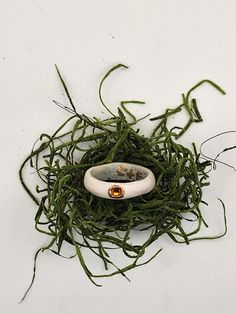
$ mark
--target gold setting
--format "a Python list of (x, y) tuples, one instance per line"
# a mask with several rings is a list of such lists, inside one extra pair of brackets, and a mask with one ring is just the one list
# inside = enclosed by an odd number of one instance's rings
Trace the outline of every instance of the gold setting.
[(112, 198), (122, 198), (124, 195), (124, 189), (120, 186), (118, 185), (114, 185), (110, 187), (108, 191), (109, 196)]

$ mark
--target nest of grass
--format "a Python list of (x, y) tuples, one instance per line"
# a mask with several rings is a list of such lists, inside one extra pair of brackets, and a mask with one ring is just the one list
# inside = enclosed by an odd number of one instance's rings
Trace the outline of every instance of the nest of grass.
[[(77, 257), (87, 277), (97, 286), (96, 277), (107, 277), (120, 274), (126, 277), (126, 272), (131, 269), (150, 262), (161, 250), (160, 248), (151, 258), (145, 260), (145, 251), (151, 244), (165, 234), (175, 242), (188, 244), (191, 240), (219, 238), (226, 233), (226, 223), (224, 203), (220, 200), (224, 209), (225, 226), (225, 232), (219, 236), (207, 237), (196, 236), (203, 225), (207, 226), (201, 212), (200, 204), (206, 204), (202, 198), (202, 189), (209, 184), (208, 173), (213, 161), (201, 159), (194, 144), (191, 149), (183, 146), (177, 141), (188, 129), (192, 123), (201, 122), (202, 118), (199, 112), (196, 99), (191, 97), (191, 93), (202, 84), (208, 83), (224, 95), (225, 93), (220, 87), (210, 80), (202, 80), (182, 96), (182, 103), (174, 109), (167, 109), (162, 115), (149, 119), (158, 123), (149, 137), (143, 136), (137, 127), (138, 119), (127, 109), (127, 105), (144, 102), (133, 100), (121, 102), (117, 115), (111, 112), (102, 97), (102, 91), (103, 83), (112, 72), (120, 68), (128, 68), (124, 65), (118, 64), (108, 71), (102, 80), (99, 87), (99, 97), (103, 105), (112, 116), (107, 119), (92, 118), (77, 112), (65, 83), (58, 69), (58, 74), (69, 100), (71, 107), (64, 106), (57, 102), (55, 103), (70, 113), (70, 117), (51, 135), (43, 133), (35, 146), (20, 168), (20, 179), (23, 186), (38, 208), (35, 218), (35, 229), (50, 238), (48, 245), (39, 249), (35, 254), (34, 271), (32, 281), (22, 300), (23, 300), (31, 287), (35, 277), (36, 261), (39, 252), (49, 250), (58, 255), (62, 255), (61, 251), (63, 243), (69, 243), (74, 249), (73, 257)], [(120, 201), (99, 198), (86, 191), (83, 182), (85, 171), (90, 167), (116, 161), (134, 163), (147, 167), (154, 173), (156, 180), (156, 186), (150, 193), (137, 197)], [(103, 274), (94, 274), (87, 265), (83, 254), (84, 250), (89, 250), (104, 264), (105, 270)], [(24, 177), (25, 166), (29, 163), (35, 169), (40, 182), (34, 192), (26, 183)], [(182, 110), (187, 112), (189, 119), (185, 127), (168, 128), (169, 118)], [(127, 265), (120, 268), (110, 256), (110, 250), (119, 249), (128, 259)], [(142, 232), (143, 244), (133, 244), (132, 231)], [(190, 233), (186, 231), (186, 224), (194, 222), (195, 227)]]

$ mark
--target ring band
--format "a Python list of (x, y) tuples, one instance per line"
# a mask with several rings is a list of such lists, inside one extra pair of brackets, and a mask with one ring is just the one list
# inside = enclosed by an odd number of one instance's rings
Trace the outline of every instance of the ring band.
[(108, 199), (119, 200), (127, 199), (142, 195), (147, 193), (151, 191), (155, 186), (155, 177), (152, 171), (149, 169), (140, 165), (122, 162), (115, 162), (106, 164), (92, 167), (87, 170), (84, 177), (84, 184), (86, 189), (93, 194), (99, 197)]

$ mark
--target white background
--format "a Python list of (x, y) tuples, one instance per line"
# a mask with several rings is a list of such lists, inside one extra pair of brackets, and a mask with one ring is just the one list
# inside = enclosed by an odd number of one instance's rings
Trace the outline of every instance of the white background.
[[(63, 1), (49, 0), (0, 0), (0, 131), (1, 137), (0, 170), (0, 245), (1, 249), (0, 270), (0, 310), (2, 314), (29, 313), (96, 314), (144, 314), (158, 313), (169, 314), (222, 313), (233, 314), (236, 310), (236, 195), (235, 190), (236, 172), (220, 165), (211, 176), (211, 185), (204, 194), (204, 199), (210, 203), (206, 213), (210, 227), (204, 234), (217, 234), (223, 231), (222, 211), (216, 198), (220, 197), (226, 202), (229, 230), (227, 236), (221, 240), (193, 242), (190, 246), (173, 244), (167, 237), (154, 244), (153, 251), (163, 246), (163, 252), (150, 264), (129, 272), (131, 283), (120, 277), (100, 280), (103, 288), (97, 288), (91, 284), (84, 274), (77, 260), (65, 260), (48, 253), (41, 255), (38, 261), (38, 271), (35, 283), (28, 297), (22, 304), (18, 304), (31, 278), (33, 255), (37, 248), (46, 243), (48, 239), (34, 230), (35, 207), (20, 185), (17, 172), (22, 161), (29, 152), (36, 138), (43, 132), (52, 132), (69, 114), (53, 105), (52, 99), (67, 103), (53, 65), (57, 63), (65, 77), (80, 112), (103, 117), (97, 95), (99, 80), (108, 68), (121, 62), (130, 66), (129, 70), (117, 72), (106, 86), (106, 97), (114, 111), (120, 99), (138, 98), (146, 101), (145, 107), (134, 108), (138, 116), (150, 112), (153, 116), (162, 112), (163, 108), (177, 106), (181, 100), (180, 95), (201, 79), (210, 78), (223, 86), (228, 93), (225, 97), (206, 85), (196, 93), (204, 120), (202, 124), (194, 125), (183, 139), (185, 146), (195, 141), (198, 145), (207, 138), (219, 132), (236, 128), (236, 2), (232, 0), (151, 0), (88, 1), (74, 0)], [(220, 139), (207, 146), (205, 151), (214, 155), (224, 147), (236, 143), (235, 134)], [(236, 166), (236, 153), (232, 151), (223, 156), (225, 160)], [(148, 120), (141, 125), (146, 134), (152, 128)]]

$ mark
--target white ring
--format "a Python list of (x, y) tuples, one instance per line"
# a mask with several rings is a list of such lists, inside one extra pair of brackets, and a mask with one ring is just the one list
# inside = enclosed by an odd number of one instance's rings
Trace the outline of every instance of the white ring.
[(152, 171), (145, 167), (138, 165), (129, 163), (121, 162), (114, 162), (106, 164), (92, 167), (87, 170), (84, 177), (84, 184), (86, 189), (93, 194), (99, 197), (109, 199), (117, 200), (121, 200), (131, 198), (145, 194), (151, 191), (155, 186), (155, 177)]

